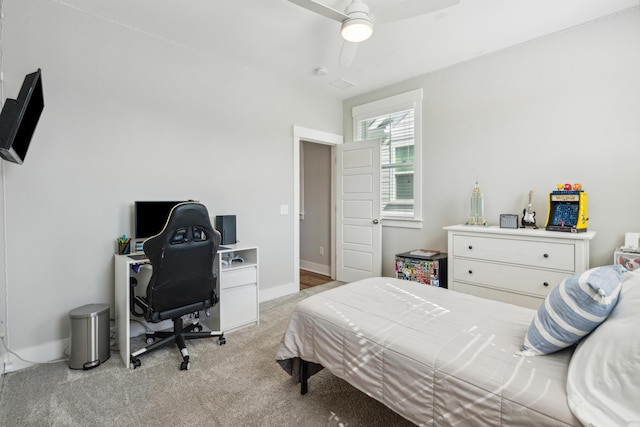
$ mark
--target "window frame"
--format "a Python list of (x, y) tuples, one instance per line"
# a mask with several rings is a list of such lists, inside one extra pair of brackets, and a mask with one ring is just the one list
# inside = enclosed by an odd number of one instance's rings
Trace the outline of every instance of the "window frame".
[[(409, 228), (422, 228), (422, 111), (423, 89), (414, 90), (352, 107), (353, 141), (358, 141), (358, 123), (362, 121), (388, 114), (392, 114), (405, 110), (413, 109), (414, 115), (414, 140), (413, 185), (413, 196), (414, 204), (413, 215), (404, 217), (390, 215), (386, 215), (381, 211), (382, 225), (387, 226)], [(382, 166), (380, 171), (382, 175)]]

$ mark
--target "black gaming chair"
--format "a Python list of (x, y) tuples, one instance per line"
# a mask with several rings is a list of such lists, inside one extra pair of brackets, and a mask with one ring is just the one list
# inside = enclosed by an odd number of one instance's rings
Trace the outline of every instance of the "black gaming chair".
[[(226, 342), (223, 333), (216, 331), (204, 331), (197, 319), (199, 311), (204, 310), (210, 315), (208, 310), (218, 302), (216, 291), (217, 277), (214, 273), (214, 261), (221, 239), (220, 233), (213, 228), (207, 209), (203, 204), (196, 202), (185, 202), (177, 205), (172, 209), (164, 228), (159, 234), (148, 239), (143, 244), (143, 249), (151, 263), (152, 275), (148, 285), (146, 297), (135, 297), (135, 304), (143, 309), (142, 314), (147, 322), (157, 323), (167, 319), (173, 319), (174, 331), (147, 332), (146, 336), (149, 346), (131, 353), (130, 361), (134, 368), (139, 367), (141, 363), (138, 356), (169, 344), (175, 342), (180, 350), (183, 360), (180, 369), (185, 370), (190, 368), (189, 356), (184, 341), (190, 339), (217, 337), (220, 345)], [(195, 322), (183, 327), (183, 316), (194, 314)]]

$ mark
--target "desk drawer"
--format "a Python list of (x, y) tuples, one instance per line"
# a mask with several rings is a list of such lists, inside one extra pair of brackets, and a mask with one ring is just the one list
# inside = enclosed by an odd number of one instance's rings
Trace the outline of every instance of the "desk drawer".
[(220, 300), (221, 329), (226, 332), (232, 329), (258, 321), (258, 307), (256, 285), (255, 283), (235, 287), (222, 290)]
[(221, 274), (220, 281), (220, 289), (226, 289), (231, 288), (242, 285), (257, 283), (257, 270), (255, 266), (249, 266), (249, 267), (230, 270), (223, 270)]
[(531, 240), (523, 240), (461, 235), (453, 235), (453, 252), (454, 256), (513, 264), (517, 264), (535, 267), (562, 270), (573, 272), (575, 268), (574, 259), (574, 245), (570, 243), (554, 243)]
[(464, 259), (456, 259), (453, 270), (454, 281), (481, 285), (513, 292), (524, 293), (544, 298), (548, 293), (564, 279), (572, 275), (568, 273), (564, 273), (534, 269), (530, 269), (511, 265), (496, 264)]

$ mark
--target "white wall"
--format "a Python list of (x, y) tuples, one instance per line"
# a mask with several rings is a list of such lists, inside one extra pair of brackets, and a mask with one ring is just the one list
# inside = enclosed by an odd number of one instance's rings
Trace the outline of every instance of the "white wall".
[(640, 8), (632, 11), (423, 76), (368, 94), (347, 100), (344, 104), (344, 139), (352, 140), (351, 107), (417, 88), (424, 88), (423, 114), (424, 226), (420, 231), (385, 227), (383, 231), (383, 275), (393, 275), (393, 261), (396, 253), (420, 247), (448, 250), (443, 226), (465, 222), (468, 214), (468, 201), (476, 176), (484, 193), (486, 215), (490, 223), (497, 225), (500, 213), (516, 213), (521, 215), (531, 189), (535, 190), (533, 207), (537, 214), (538, 224), (544, 226), (547, 213), (547, 197), (557, 183), (580, 182), (588, 193), (589, 229), (598, 231), (590, 250), (591, 266), (611, 264), (615, 247), (622, 245), (626, 231), (640, 231), (637, 219), (640, 203), (637, 193), (640, 134)]
[(6, 308), (3, 300), (0, 319), (7, 322), (9, 347), (35, 361), (60, 357), (68, 335), (68, 312), (81, 305), (97, 302), (113, 303), (115, 237), (132, 233), (131, 211), (134, 200), (198, 199), (207, 205), (211, 215), (237, 214), (239, 241), (260, 246), (260, 289), (262, 299), (273, 297), (293, 283), (293, 215), (280, 216), (280, 206), (293, 204), (293, 124), (339, 134), (342, 127), (341, 102), (319, 96), (181, 45), (162, 40), (51, 0), (5, 0), (1, 44), (3, 52), (4, 97), (15, 98), (26, 73), (42, 68), (45, 108), (23, 166), (3, 162), (3, 201), (7, 212), (0, 219), (6, 226), (6, 242), (0, 255), (7, 254), (6, 276), (1, 278), (0, 289), (8, 294)]

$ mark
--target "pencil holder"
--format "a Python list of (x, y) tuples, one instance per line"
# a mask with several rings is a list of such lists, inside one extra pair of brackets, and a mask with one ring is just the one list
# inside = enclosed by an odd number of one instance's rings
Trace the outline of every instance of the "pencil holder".
[(131, 250), (130, 239), (126, 239), (118, 238), (117, 241), (118, 250), (118, 254), (123, 255), (130, 254)]

